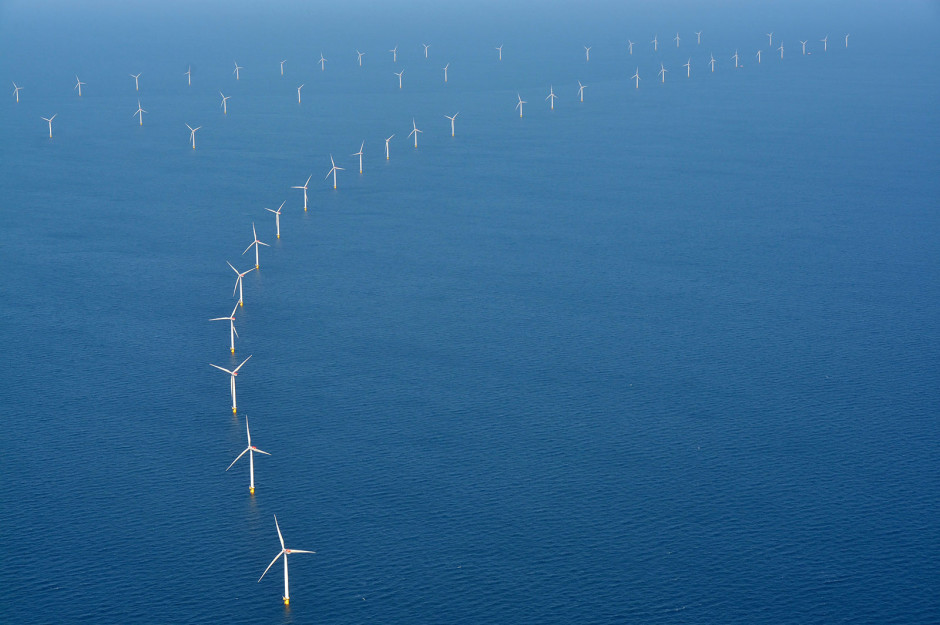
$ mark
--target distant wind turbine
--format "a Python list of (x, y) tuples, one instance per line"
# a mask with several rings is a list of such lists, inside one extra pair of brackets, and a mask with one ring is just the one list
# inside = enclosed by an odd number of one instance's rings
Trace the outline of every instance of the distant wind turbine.
[(261, 576), (258, 581), (260, 581), (275, 562), (283, 555), (284, 561), (284, 592), (283, 601), (285, 605), (289, 605), (288, 563), (288, 555), (294, 553), (316, 553), (312, 551), (289, 549), (285, 547), (284, 541), (275, 515), (275, 520), (279, 539), (281, 546), (281, 550), (270, 563)]
[(210, 366), (230, 374), (230, 390), (232, 401), (232, 410), (235, 415), (237, 411), (235, 379), (241, 367), (251, 358), (250, 354), (242, 363), (232, 370), (227, 369), (210, 363)]
[(780, 52), (780, 58), (783, 59), (784, 55), (784, 47), (782, 43), (778, 49)]
[(363, 172), (363, 168), (362, 159), (363, 155), (364, 141), (363, 141), (358, 152), (351, 155), (359, 157), (359, 173), (362, 174)]
[(701, 41), (701, 37), (702, 31), (696, 31), (697, 41), (697, 45), (700, 45)]
[(758, 50), (756, 54), (756, 57), (759, 65), (761, 62), (761, 50)]
[(78, 96), (81, 97), (82, 95), (81, 86), (87, 84), (83, 82), (76, 76), (76, 85), (72, 88), (78, 90)]
[(218, 318), (213, 318), (209, 320), (230, 320), (230, 345), (231, 353), (234, 354), (235, 353), (234, 342), (234, 338), (238, 335), (234, 325), (235, 319), (235, 314), (239, 306), (237, 302), (230, 316)]
[(307, 205), (308, 197), (307, 193), (308, 185), (312, 177), (312, 173), (303, 186), (292, 186), (291, 188), (299, 189), (303, 189), (304, 203), (304, 211), (307, 212)]
[(227, 101), (232, 96), (225, 96), (220, 90), (220, 96), (222, 97), (221, 108), (223, 108), (223, 112), (227, 115)]
[(635, 79), (636, 83), (636, 87), (634, 88), (638, 89), (640, 78), (638, 72), (638, 66), (635, 75), (631, 77), (631, 79)]
[(297, 89), (298, 104), (301, 104), (301, 89), (303, 88), (304, 84), (301, 84)]
[(280, 61), (280, 75), (283, 76), (284, 74), (284, 65), (287, 61), (286, 59)]
[(668, 71), (669, 70), (665, 70), (664, 66), (661, 62), (661, 69), (659, 73), (659, 74), (662, 78), (662, 83), (666, 82), (665, 81), (665, 75)]
[(449, 119), (451, 123), (452, 137), (456, 136), (455, 135), (455, 120), (458, 115), (459, 115), (459, 111), (452, 116), (449, 116), (445, 114), (444, 116)]
[(428, 56), (428, 53), (430, 45), (428, 44), (422, 44), (423, 48), (424, 46), (424, 51), (425, 57), (427, 60)]
[(271, 455), (270, 453), (263, 451), (252, 445), (247, 416), (246, 419), (246, 430), (248, 443), (248, 447), (238, 455), (234, 461), (229, 466), (226, 470), (227, 472), (245, 453), (249, 453), (250, 481), (249, 493), (253, 496), (255, 492), (254, 477), (254, 472), (253, 453), (257, 452), (266, 455)]
[(318, 62), (321, 66), (321, 71), (325, 71), (325, 65), (326, 59), (322, 54), (321, 52), (320, 59)]
[(686, 64), (685, 64), (682, 66), (687, 68), (687, 77), (690, 77), (690, 66), (691, 58), (689, 58)]
[(358, 63), (359, 67), (362, 67), (362, 58), (365, 54), (357, 49), (356, 51), (358, 56)]
[(768, 39), (769, 39), (768, 44), (768, 48), (772, 47), (772, 40), (773, 32), (769, 32), (771, 33), (767, 33)]
[(129, 75), (135, 79), (135, 91), (139, 92), (139, 78), (142, 73), (138, 73), (137, 75), (131, 74)]
[(401, 90), (402, 86), (402, 78), (404, 69), (400, 72), (393, 72), (399, 79), (399, 87)]
[(331, 162), (332, 166), (331, 170), (328, 172), (325, 178), (329, 178), (332, 173), (333, 179), (333, 188), (337, 190), (337, 185), (336, 172), (345, 169), (335, 165), (332, 155), (330, 155)]
[(417, 144), (418, 134), (424, 132), (418, 129), (417, 129), (414, 118), (413, 119), (413, 131), (408, 135), (409, 137), (413, 135), (414, 137), (414, 147), (417, 148)]
[(802, 55), (806, 55), (806, 45), (808, 41), (801, 40), (800, 42), (802, 47)]
[(710, 54), (710, 59), (709, 63), (711, 67), (711, 72), (714, 73), (715, 69), (715, 65), (717, 62), (713, 55), (714, 54)]
[(653, 41), (652, 39), (651, 42), (654, 46), (654, 51), (658, 51), (658, 35), (654, 35)]
[(633, 54), (633, 50), (634, 42), (633, 42), (630, 40), (628, 40), (628, 51), (631, 56)]
[(447, 63), (444, 67), (443, 69), (444, 73), (444, 82), (446, 83), (448, 80), (448, 73), (449, 63)]
[(591, 47), (587, 46), (583, 46), (585, 50), (586, 60), (586, 62), (589, 62), (590, 58), (590, 53)]
[(234, 72), (233, 72), (236, 77), (236, 80), (239, 80), (240, 76), (240, 70), (244, 68), (240, 66), (238, 66), (237, 62), (234, 62), (235, 66)]
[(393, 49), (389, 50), (393, 55), (393, 62), (397, 62), (397, 50), (398, 46), (396, 45)]
[(521, 119), (523, 116), (523, 109), (522, 105), (527, 102), (522, 99), (520, 94), (518, 92), (517, 94), (518, 102), (515, 108), (519, 109), (519, 115)]
[(679, 34), (678, 31), (674, 39), (676, 43), (676, 46), (678, 49), (680, 40)]
[(580, 102), (583, 102), (583, 97), (584, 89), (585, 89), (587, 85), (583, 85), (580, 81), (578, 81), (579, 89), (579, 96)]
[(262, 245), (270, 247), (270, 245), (260, 241), (257, 237), (256, 231), (254, 222), (252, 224), (254, 240), (243, 252), (242, 255), (246, 254), (253, 246), (255, 249), (255, 268), (260, 270), (259, 257), (259, 245)]
[(191, 86), (191, 66), (188, 66), (188, 70), (183, 74), (187, 75), (188, 81), (188, 86)]
[(824, 43), (824, 52), (827, 51), (828, 33), (824, 38), (820, 40), (820, 41)]
[(846, 49), (848, 46), (848, 42), (849, 34), (846, 34), (844, 37), (845, 45)]
[(239, 296), (238, 305), (243, 307), (243, 278), (248, 272), (256, 270), (252, 268), (244, 272), (239, 272), (230, 262), (226, 261), (228, 265), (237, 275), (233, 296), (237, 290)]
[(266, 210), (275, 214), (276, 222), (276, 235), (278, 239), (280, 238), (279, 225), (279, 218), (281, 214), (281, 210), (286, 202), (282, 202), (277, 211), (265, 207), (265, 211)]
[(49, 132), (49, 138), (52, 138), (52, 122), (55, 117), (58, 114), (54, 114), (51, 118), (47, 118), (43, 117), (40, 118), (48, 122)]
[(546, 98), (546, 100), (550, 100), (550, 110), (554, 110), (554, 102), (557, 96), (554, 94), (553, 90), (553, 86), (550, 85), (550, 92)]
[(389, 144), (390, 140), (395, 136), (394, 134), (385, 139), (386, 157), (388, 161), (390, 157), (389, 150)]
[(139, 116), (140, 126), (142, 126), (142, 114), (147, 112), (146, 110), (142, 109), (141, 104), (139, 98), (138, 100), (138, 108), (132, 116), (137, 115), (135, 116)]
[(495, 47), (495, 48), (498, 52), (498, 60), (501, 61), (502, 57), (502, 52), (503, 46), (501, 43), (500, 45)]
[(738, 63), (739, 59), (738, 51), (736, 50), (734, 54), (731, 58), (733, 59), (735, 64), (735, 68), (736, 68), (740, 67)]
[(19, 103), (19, 91), (23, 88), (18, 86), (17, 86), (15, 82), (13, 82), (14, 90), (14, 95), (17, 103)]
[(195, 132), (201, 128), (201, 126), (194, 128), (193, 128), (187, 124), (185, 124), (190, 130), (191, 131), (191, 135), (190, 140), (191, 138), (192, 149), (194, 150), (196, 149), (195, 138)]

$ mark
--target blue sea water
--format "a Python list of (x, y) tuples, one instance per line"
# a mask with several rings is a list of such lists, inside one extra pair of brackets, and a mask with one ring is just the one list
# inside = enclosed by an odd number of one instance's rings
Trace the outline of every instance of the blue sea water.
[[(0, 529), (0, 623), (936, 623), (939, 619), (940, 320), (937, 43), (929, 36), (940, 23), (935, 3), (807, 3), (589, 3), (578, 8), (525, 4), (454, 7), (428, 3), (132, 6), (102, 1), (88, 5), (12, 2), (0, 6), (0, 76), (24, 87), (0, 103), (2, 418)], [(247, 274), (234, 357), (224, 322), (207, 321), (231, 312), (234, 275), (224, 261), (248, 269), (252, 222), (263, 242), (260, 270)], [(291, 557), (291, 606), (283, 607), (280, 564), (256, 581), (278, 549), (275, 513), (288, 547), (318, 552)], [(224, 472), (245, 445), (245, 414), (251, 419), (253, 444), (273, 455), (255, 458), (257, 493), (249, 497), (245, 460)], [(250, 355), (238, 378), (238, 416), (232, 416), (225, 373)], [(280, 240), (268, 211), (284, 201)], [(337, 191), (326, 177), (332, 155), (340, 167)], [(297, 189), (311, 175), (309, 212)], [(202, 126), (192, 151), (185, 125)], [(147, 112), (141, 127), (133, 116), (138, 98)], [(559, 97), (553, 112), (544, 99), (551, 86)], [(56, 113), (53, 138), (40, 118)], [(364, 140), (364, 174), (353, 155)], [(412, 148), (412, 120), (424, 132)], [(455, 138), (445, 116), (458, 112)], [(223, 116), (219, 90), (232, 97)]]

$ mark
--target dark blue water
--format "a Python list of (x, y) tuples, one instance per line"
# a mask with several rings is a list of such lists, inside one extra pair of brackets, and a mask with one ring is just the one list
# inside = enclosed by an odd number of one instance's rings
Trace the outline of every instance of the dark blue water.
[[(938, 621), (940, 276), (937, 44), (928, 36), (940, 23), (934, 4), (724, 4), (710, 11), (680, 3), (559, 9), (521, 5), (459, 10), (432, 4), (202, 8), (14, 3), (0, 8), (0, 76), (24, 87), (0, 105), (2, 420), (0, 531), (0, 622), (242, 623), (933, 623)], [(234, 357), (224, 322), (206, 321), (231, 312), (234, 275), (224, 261), (249, 269), (252, 222), (263, 242), (260, 271), (247, 274)], [(283, 608), (280, 564), (257, 580), (278, 549), (274, 513), (290, 547), (318, 552), (291, 557), (291, 607)], [(250, 498), (246, 463), (224, 470), (245, 446), (244, 415), (251, 417), (253, 443), (273, 455), (255, 458), (257, 493)], [(238, 379), (238, 417), (232, 417), (225, 373), (251, 353)], [(279, 241), (268, 211), (285, 201)], [(332, 154), (340, 167), (337, 191), (325, 178)], [(786, 46), (783, 60), (766, 45), (769, 31)], [(311, 175), (309, 212), (295, 188)], [(147, 111), (142, 128), (133, 116), (138, 97)], [(202, 126), (192, 151), (185, 124)], [(81, 100), (72, 89), (75, 73), (86, 83)], [(40, 117), (56, 114), (53, 140)], [(365, 140), (363, 176), (353, 155)], [(444, 116), (459, 111), (454, 137)], [(424, 134), (411, 145), (412, 118)], [(218, 91), (232, 96), (223, 117)], [(549, 112), (549, 85), (560, 98)]]

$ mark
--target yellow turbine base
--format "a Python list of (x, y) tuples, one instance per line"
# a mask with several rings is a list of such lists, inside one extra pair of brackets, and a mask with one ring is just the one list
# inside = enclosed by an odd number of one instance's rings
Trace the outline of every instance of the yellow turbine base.
[(232, 408), (233, 414), (236, 414), (237, 408), (235, 407)]
[(280, 236), (278, 233), (277, 236), (278, 240), (280, 237)]
[(251, 495), (253, 495), (255, 494), (255, 490), (254, 487), (250, 487), (250, 489), (249, 490)]
[(233, 355), (235, 351), (234, 348), (231, 348), (231, 352)]
[(239, 305), (243, 307), (243, 302), (241, 299), (239, 302)]
[(256, 264), (256, 270), (259, 270), (260, 269), (259, 265)]
[(283, 600), (285, 606), (288, 606), (289, 604), (289, 597), (284, 597)]

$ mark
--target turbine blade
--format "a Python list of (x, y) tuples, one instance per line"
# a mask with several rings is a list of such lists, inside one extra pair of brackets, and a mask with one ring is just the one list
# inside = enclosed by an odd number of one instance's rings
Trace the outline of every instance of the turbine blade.
[(239, 366), (234, 369), (233, 373), (238, 371), (251, 357), (251, 355), (249, 355)]
[(267, 572), (284, 552), (283, 548), (275, 557), (268, 566), (265, 570), (262, 575), (259, 579), (258, 582), (262, 581), (261, 580)]
[(256, 448), (254, 450), (255, 453), (261, 453), (267, 455), (272, 455), (268, 452), (266, 452)]
[(276, 518), (276, 515), (274, 515), (277, 531), (282, 549), (282, 550), (286, 548), (285, 547), (281, 532), (279, 528), (279, 525)]
[(250, 448), (246, 448), (245, 450), (238, 455), (234, 461), (230, 464), (226, 470), (227, 471), (247, 452), (248, 452)]

